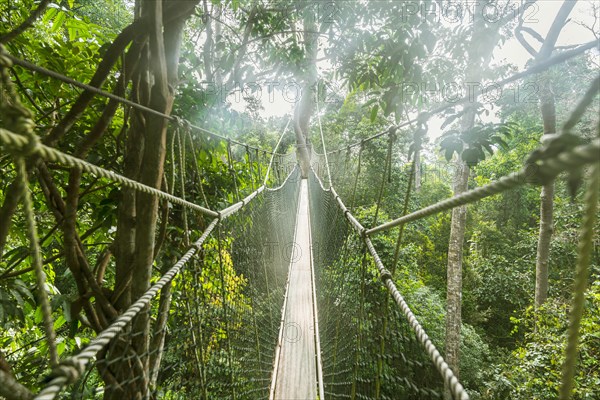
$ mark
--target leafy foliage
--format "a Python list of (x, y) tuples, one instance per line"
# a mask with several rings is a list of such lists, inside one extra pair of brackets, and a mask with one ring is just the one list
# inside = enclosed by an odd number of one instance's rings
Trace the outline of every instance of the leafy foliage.
[(508, 122), (506, 123), (493, 123), (476, 125), (474, 128), (467, 131), (451, 130), (444, 132), (440, 145), (444, 153), (446, 160), (450, 161), (455, 153), (469, 166), (474, 166), (486, 158), (485, 151), (490, 155), (494, 154), (494, 145), (505, 149), (509, 148), (506, 140), (515, 134), (515, 130), (518, 126), (516, 123)]

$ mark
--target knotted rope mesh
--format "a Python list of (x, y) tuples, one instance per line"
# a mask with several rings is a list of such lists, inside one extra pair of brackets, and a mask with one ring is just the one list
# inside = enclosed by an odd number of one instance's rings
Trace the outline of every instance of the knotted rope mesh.
[[(147, 398), (178, 399), (253, 399), (268, 396), (288, 266), (291, 257), (299, 183), (299, 172), (295, 168), (281, 187), (263, 190), (235, 213), (213, 225), (178, 263), (181, 267), (178, 275), (172, 274), (165, 285), (154, 293), (151, 301), (137, 312), (131, 322), (126, 324), (109, 340), (100, 343), (94, 357), (76, 355), (61, 366), (65, 374), (66, 365), (82, 368), (82, 357), (90, 361), (79, 376), (60, 390), (60, 398), (102, 399)], [(159, 330), (146, 329), (147, 323), (163, 327)], [(156, 323), (165, 319), (165, 324)], [(194, 257), (192, 250), (198, 250)]]
[[(325, 384), (325, 395), (332, 398), (383, 399), (430, 399), (441, 398), (443, 382), (423, 352), (405, 320), (397, 309), (385, 301), (388, 294), (364, 245), (361, 237), (351, 226), (331, 191), (325, 190), (316, 176), (312, 174), (309, 178), (311, 217), (318, 305), (320, 320), (320, 335), (323, 358), (323, 369)], [(384, 355), (380, 354), (380, 341), (384, 323), (389, 324), (384, 339), (388, 347)], [(380, 377), (377, 372), (379, 363), (383, 364), (383, 372)], [(388, 314), (384, 313), (384, 307), (389, 307)]]

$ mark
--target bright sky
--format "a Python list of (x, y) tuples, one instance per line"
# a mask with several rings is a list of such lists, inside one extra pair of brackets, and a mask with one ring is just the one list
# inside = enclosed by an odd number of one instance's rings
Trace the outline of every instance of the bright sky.
[[(595, 39), (593, 32), (578, 23), (582, 23), (588, 26), (594, 26), (594, 18), (591, 4), (598, 1), (586, 0), (580, 0), (573, 10), (570, 16), (571, 20), (562, 30), (556, 45), (561, 46), (583, 44)], [(562, 1), (552, 0), (540, 0), (526, 14), (524, 26), (533, 29), (543, 37), (547, 34), (554, 19), (562, 5)], [(495, 50), (492, 62), (495, 65), (513, 64), (521, 71), (532, 57), (516, 38), (512, 38)], [(435, 139), (442, 134), (441, 126), (445, 119), (441, 118), (434, 117), (430, 119), (428, 132), (430, 139)], [(525, 37), (535, 50), (539, 50), (541, 44), (525, 33)], [(600, 22), (596, 18), (596, 32)], [(490, 114), (490, 120), (495, 120), (494, 116)]]
[[(261, 98), (264, 109), (260, 114), (264, 117), (285, 115), (293, 112), (295, 101), (300, 96), (299, 87), (293, 82), (272, 82), (260, 84)], [(595, 39), (591, 31), (577, 23), (583, 23), (589, 26), (594, 25), (594, 18), (592, 12), (592, 4), (595, 0), (580, 0), (571, 14), (571, 20), (561, 33), (557, 45), (561, 46), (585, 43)], [(524, 26), (534, 29), (543, 37), (545, 37), (563, 1), (553, 0), (538, 0), (536, 4), (527, 10)], [(523, 69), (527, 61), (532, 58), (516, 39), (512, 38), (495, 51), (492, 63), (496, 65), (511, 64), (515, 65), (519, 70)], [(432, 139), (438, 137), (442, 133), (440, 129), (443, 120), (439, 118), (431, 118), (429, 126), (429, 134)], [(232, 107), (237, 110), (243, 111), (246, 105), (243, 99), (232, 101)], [(537, 51), (541, 45), (530, 36), (525, 34), (526, 39)], [(328, 64), (321, 62), (320, 69), (329, 68)], [(600, 23), (596, 20), (596, 31)]]

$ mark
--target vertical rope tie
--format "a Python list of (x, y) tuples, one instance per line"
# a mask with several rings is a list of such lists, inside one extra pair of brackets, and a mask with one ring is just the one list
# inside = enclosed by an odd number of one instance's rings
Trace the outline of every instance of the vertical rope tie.
[(559, 392), (559, 400), (565, 400), (571, 399), (573, 390), (575, 373), (578, 355), (578, 346), (580, 331), (581, 320), (584, 312), (585, 294), (588, 277), (588, 272), (593, 246), (594, 227), (596, 222), (596, 216), (598, 205), (600, 186), (600, 163), (594, 163), (590, 171), (591, 175), (588, 187), (585, 194), (585, 208), (578, 247), (578, 255), (576, 267), (574, 287), (574, 294), (567, 336), (567, 345), (565, 351), (565, 359), (562, 369), (562, 380)]
[(188, 140), (192, 155), (192, 160), (196, 171), (196, 175), (198, 180), (198, 184), (200, 192), (206, 208), (209, 208), (209, 204), (205, 193), (202, 181), (202, 172), (199, 166), (197, 158), (197, 154), (192, 135), (191, 128), (186, 131), (187, 140)]
[(257, 169), (259, 182), (262, 176), (262, 172), (261, 159), (260, 154), (258, 149), (255, 149), (255, 157), (257, 164)]
[(325, 165), (328, 179), (329, 187), (330, 189), (333, 185), (333, 184), (329, 162), (327, 154), (321, 120), (320, 113), (319, 105), (319, 101), (317, 97), (315, 104), (316, 103), (317, 114), (320, 134), (322, 144), (324, 160), (325, 160)]
[(251, 182), (252, 191), (256, 190), (255, 189), (255, 186), (254, 169), (252, 162), (251, 153), (248, 146), (246, 144), (245, 148), (247, 160), (249, 167)]
[(55, 367), (58, 363), (58, 355), (56, 347), (56, 334), (54, 330), (54, 322), (52, 316), (52, 311), (48, 295), (46, 289), (46, 274), (44, 273), (37, 229), (31, 196), (29, 189), (29, 182), (27, 176), (25, 160), (23, 157), (17, 157), (15, 162), (17, 169), (17, 174), (18, 178), (21, 182), (23, 207), (26, 220), (27, 228), (30, 244), (30, 250), (32, 257), (32, 262), (36, 277), (38, 296), (41, 309), (48, 348), (51, 367)]
[[(267, 168), (264, 179), (263, 186), (267, 186), (268, 180), (270, 175), (270, 171), (272, 170), (276, 154), (283, 139), (286, 133), (291, 122), (291, 118), (289, 118), (287, 123), (271, 155), (270, 161)], [(260, 159), (259, 161), (259, 168), (260, 166)], [(260, 174), (260, 169), (259, 171), (259, 176)], [(266, 153), (263, 154), (266, 156)]]
[[(179, 158), (180, 181), (181, 189), (181, 198), (186, 200), (186, 192), (185, 188), (186, 184), (186, 177), (185, 160), (186, 156), (185, 147), (185, 137), (182, 142), (180, 129), (177, 129), (178, 158)], [(189, 229), (187, 209), (186, 207), (182, 207), (182, 214), (184, 233), (184, 245), (189, 248), (190, 241), (189, 234), (190, 230)], [(183, 129), (185, 130), (185, 126)]]
[[(426, 122), (420, 122), (417, 130), (414, 135), (414, 149), (413, 160), (410, 169), (408, 180), (406, 193), (405, 194), (402, 212), (402, 216), (407, 216), (411, 194), (413, 187), (413, 181), (416, 185), (416, 176), (415, 176), (417, 164), (417, 155), (420, 150), (422, 142), (422, 138), (426, 135), (427, 127)], [(405, 225), (401, 224), (399, 227), (397, 239), (394, 251), (393, 262), (391, 268), (392, 275), (395, 273), (398, 263)], [(421, 118), (427, 117), (425, 116)]]
[[(56, 346), (56, 336), (49, 297), (46, 291), (46, 276), (44, 272), (41, 251), (31, 195), (29, 189), (29, 183), (25, 158), (39, 152), (40, 142), (34, 131), (35, 125), (31, 111), (22, 105), (19, 97), (10, 78), (8, 70), (13, 65), (4, 47), (0, 44), (0, 76), (2, 88), (7, 94), (0, 92), (0, 115), (5, 126), (26, 137), (28, 144), (19, 150), (15, 149), (14, 160), (17, 174), (18, 186), (22, 192), (21, 196), (30, 245), (30, 251), (32, 258), (32, 265), (35, 272), (39, 302), (41, 309), (49, 356), (50, 366), (55, 367), (58, 363), (58, 354)], [(10, 98), (10, 102), (6, 99)]]
[(240, 197), (238, 189), (236, 172), (233, 164), (232, 155), (231, 140), (227, 140), (227, 153), (228, 167), (231, 174), (233, 180), (234, 190), (236, 201), (236, 202), (240, 202)]
[(386, 157), (382, 176), (382, 180), (376, 204), (376, 206), (373, 225), (377, 225), (378, 216), (382, 199), (385, 191), (386, 181), (390, 180), (389, 174), (391, 174), (392, 154), (393, 149), (393, 145), (396, 139), (395, 131), (390, 132)]
[(351, 213), (354, 209), (355, 203), (355, 197), (359, 178), (361, 170), (361, 166), (362, 154), (364, 148), (364, 144), (362, 141), (359, 150), (358, 155), (357, 168), (355, 176), (354, 184), (353, 186), (351, 199), (349, 211), (350, 209)]

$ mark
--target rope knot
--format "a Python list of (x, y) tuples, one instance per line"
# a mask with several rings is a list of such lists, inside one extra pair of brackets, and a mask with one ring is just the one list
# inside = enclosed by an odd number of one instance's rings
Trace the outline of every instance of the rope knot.
[(23, 136), (27, 138), (27, 144), (20, 149), (20, 153), (24, 156), (29, 156), (34, 154), (38, 152), (41, 147), (41, 142), (39, 137), (34, 131), (35, 124), (32, 120), (27, 118), (21, 117), (19, 120), (20, 125), (19, 130)]
[(175, 128), (179, 129), (183, 129), (185, 124), (184, 119), (178, 116), (174, 115), (172, 115), (172, 120), (175, 126)]
[[(542, 135), (541, 141), (542, 146), (531, 153), (525, 163), (525, 173), (527, 182), (534, 184), (543, 185), (550, 183), (555, 179), (560, 170), (551, 167), (551, 163), (557, 159), (561, 154), (571, 152), (578, 146), (586, 143), (585, 139), (573, 134), (567, 133), (556, 134), (556, 133)], [(567, 168), (571, 175), (576, 175), (581, 166), (576, 166), (572, 168)]]
[(380, 278), (384, 284), (387, 280), (391, 280), (392, 279), (392, 275), (390, 271), (386, 269), (382, 269), (380, 273)]
[(83, 360), (75, 358), (71, 358), (65, 360), (55, 367), (53, 368), (51, 378), (62, 377), (66, 379), (66, 385), (74, 383), (85, 373), (87, 362)]

